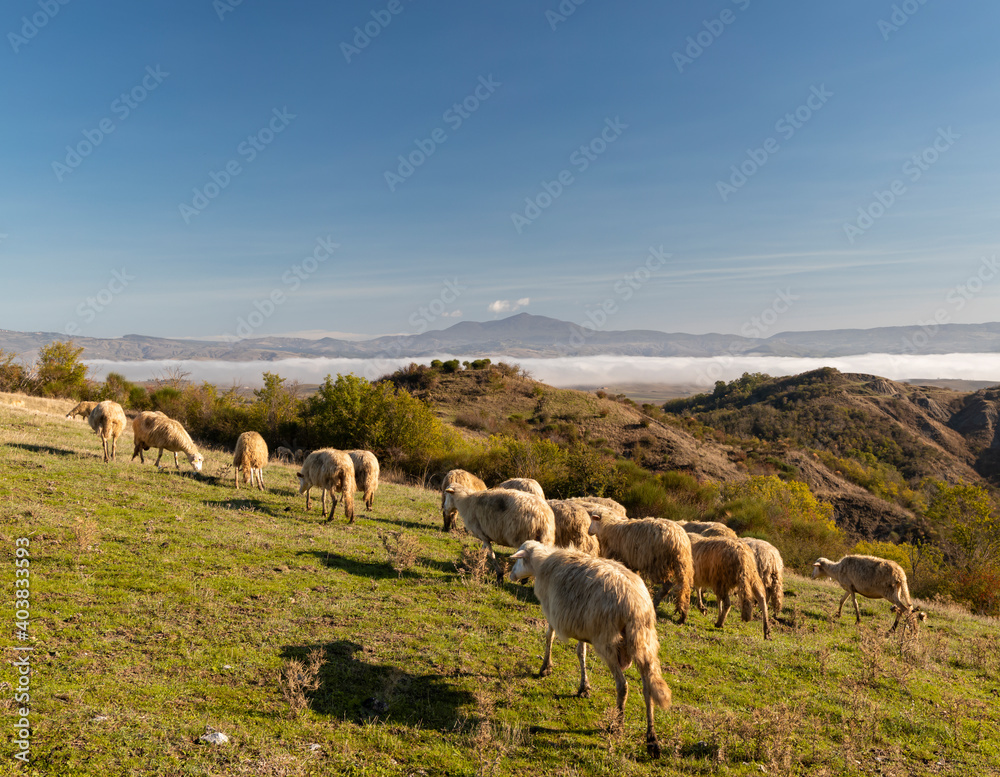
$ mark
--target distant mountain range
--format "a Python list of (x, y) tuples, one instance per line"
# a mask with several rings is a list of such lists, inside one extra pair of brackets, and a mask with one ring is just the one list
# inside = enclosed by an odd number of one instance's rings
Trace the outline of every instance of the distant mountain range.
[[(653, 357), (776, 356), (824, 358), (872, 353), (902, 354), (1000, 352), (1000, 323), (940, 325), (934, 328), (915, 326), (784, 332), (763, 339), (738, 335), (668, 333), (651, 330), (599, 331), (548, 317), (522, 313), (500, 320), (485, 322), (464, 321), (442, 330), (413, 335), (388, 336), (359, 341), (273, 337), (249, 338), (231, 342), (170, 339), (136, 335), (110, 339), (75, 337), (73, 342), (84, 348), (83, 358), (122, 361), (176, 359), (239, 361), (271, 361), (295, 357), (366, 358), (426, 357), (442, 354), (461, 356), (498, 356), (546, 358), (564, 356), (625, 355)], [(40, 332), (30, 333), (0, 330), (0, 349), (32, 361), (40, 348), (56, 340), (70, 339), (64, 334)]]

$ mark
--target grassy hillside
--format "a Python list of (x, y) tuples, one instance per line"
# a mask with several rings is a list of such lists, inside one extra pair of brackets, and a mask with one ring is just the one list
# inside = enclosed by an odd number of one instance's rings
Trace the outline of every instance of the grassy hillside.
[[(538, 680), (544, 624), (531, 588), (483, 581), (469, 536), (441, 533), (437, 493), (383, 483), (371, 514), (325, 524), (295, 491), (293, 468), (273, 464), (265, 471), (268, 492), (233, 491), (226, 452), (208, 451), (202, 476), (129, 463), (131, 436), (122, 438), (117, 464), (103, 465), (97, 440), (85, 423), (0, 403), (1, 580), (13, 591), (15, 539), (30, 537), (31, 611), (32, 681), (32, 763), (25, 775), (392, 775), (555, 774), (561, 775), (748, 774), (988, 774), (1000, 764), (999, 642), (996, 623), (935, 606), (916, 638), (887, 637), (888, 604), (864, 603), (862, 627), (832, 618), (840, 588), (795, 577), (786, 580), (786, 607), (772, 642), (762, 642), (760, 622), (742, 624), (734, 614), (721, 632), (695, 610), (680, 628), (660, 609), (661, 658), (675, 707), (656, 716), (664, 756), (654, 768), (644, 752), (641, 691), (633, 668), (623, 733), (607, 730), (615, 693), (609, 672), (591, 655), (592, 696), (577, 700), (574, 646), (556, 645), (554, 675)], [(1, 630), (7, 664), (0, 681), (14, 683), (12, 622)], [(229, 735), (230, 743), (218, 747), (197, 741), (208, 725)], [(0, 700), (6, 722), (16, 720), (12, 690), (5, 684)], [(10, 736), (0, 743), (1, 773), (13, 762)]]

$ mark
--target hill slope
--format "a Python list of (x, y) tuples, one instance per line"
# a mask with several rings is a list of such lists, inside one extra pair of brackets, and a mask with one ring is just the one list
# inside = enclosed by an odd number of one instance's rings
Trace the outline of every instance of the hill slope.
[[(234, 491), (227, 470), (231, 453), (207, 450), (203, 477), (124, 462), (102, 464), (97, 440), (85, 423), (0, 405), (0, 500), (8, 517), (0, 529), (3, 563), (11, 583), (15, 538), (30, 538), (30, 641), (32, 647), (31, 754), (34, 773), (50, 775), (175, 774), (273, 775), (550, 774), (617, 775), (729, 773), (735, 775), (820, 773), (987, 774), (1000, 762), (1000, 711), (994, 694), (1000, 652), (995, 623), (936, 607), (916, 640), (888, 639), (883, 633), (891, 619), (885, 602), (862, 602), (862, 627), (831, 618), (840, 589), (790, 575), (785, 612), (771, 643), (760, 640), (760, 625), (731, 617), (721, 632), (696, 611), (682, 628), (659, 615), (660, 655), (675, 707), (656, 716), (665, 757), (654, 767), (645, 756), (643, 717), (635, 672), (622, 733), (606, 730), (615, 690), (608, 670), (591, 658), (592, 697), (578, 700), (572, 644), (555, 646), (556, 673), (538, 680), (544, 623), (530, 587), (478, 583), (474, 571), (458, 572), (474, 541), (440, 532), (437, 493), (384, 483), (371, 512), (349, 527), (340, 512), (329, 525), (304, 510), (291, 467), (272, 465), (265, 471), (268, 492)], [(208, 725), (229, 735), (229, 745), (215, 747), (197, 741)], [(296, 692), (289, 680), (313, 676), (314, 689)], [(312, 675), (307, 668), (313, 650), (320, 664)], [(296, 698), (304, 702), (301, 715), (290, 712)], [(13, 756), (9, 736), (2, 757)], [(14, 717), (10, 694), (3, 708)]]

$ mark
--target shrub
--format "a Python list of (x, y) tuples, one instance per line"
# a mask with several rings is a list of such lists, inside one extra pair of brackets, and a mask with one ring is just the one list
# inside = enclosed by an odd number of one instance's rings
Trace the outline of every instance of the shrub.
[(87, 367), (79, 360), (84, 348), (74, 346), (72, 341), (56, 341), (40, 349), (37, 362), (36, 377), (39, 393), (44, 396), (59, 397), (85, 398), (88, 394), (88, 386), (86, 378)]

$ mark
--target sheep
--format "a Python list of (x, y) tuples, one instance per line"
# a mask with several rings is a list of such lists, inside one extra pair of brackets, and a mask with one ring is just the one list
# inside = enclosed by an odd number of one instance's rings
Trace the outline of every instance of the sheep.
[(543, 500), (532, 494), (506, 489), (494, 489), (486, 491), (476, 491), (460, 485), (450, 485), (445, 491), (445, 507), (447, 511), (456, 510), (462, 519), (467, 531), (481, 541), (497, 571), (498, 581), (502, 582), (504, 573), (492, 548), (492, 542), (516, 548), (529, 539), (553, 546), (555, 539), (555, 522), (552, 508)]
[(453, 469), (446, 474), (441, 486), (442, 496), (441, 506), (443, 519), (443, 531), (450, 531), (457, 513), (454, 507), (446, 509), (447, 489), (452, 486), (461, 486), (471, 491), (486, 491), (486, 485), (479, 477), (461, 469)]
[(553, 511), (555, 524), (555, 545), (562, 548), (575, 549), (596, 557), (599, 553), (599, 543), (596, 537), (590, 535), (589, 530), (591, 522), (590, 512), (583, 504), (569, 500), (546, 500)]
[(649, 756), (660, 757), (660, 748), (654, 730), (654, 706), (669, 708), (673, 699), (670, 689), (663, 679), (660, 665), (655, 609), (646, 586), (640, 578), (617, 562), (588, 556), (577, 551), (548, 547), (536, 541), (526, 541), (511, 557), (516, 560), (509, 579), (515, 582), (534, 575), (534, 589), (547, 623), (544, 660), (538, 676), (543, 677), (552, 673), (551, 647), (555, 636), (563, 640), (576, 639), (581, 676), (578, 696), (589, 696), (590, 687), (586, 670), (586, 644), (590, 643), (612, 672), (616, 685), (618, 726), (623, 723), (628, 687), (624, 672), (634, 661), (641, 674), (647, 721), (646, 743)]
[(298, 464), (302, 464), (307, 456), (313, 451), (308, 451), (302, 448), (298, 448), (294, 451), (293, 458), (294, 463)]
[(143, 451), (158, 447), (159, 452), (155, 465), (160, 468), (160, 460), (165, 449), (172, 452), (174, 457), (175, 467), (179, 470), (177, 452), (184, 452), (196, 472), (201, 472), (204, 458), (197, 448), (184, 428), (179, 422), (158, 411), (145, 411), (138, 414), (133, 420), (132, 424), (134, 440), (134, 449), (132, 460), (138, 455), (141, 463), (144, 463)]
[(122, 407), (114, 401), (107, 400), (96, 404), (92, 411), (87, 418), (89, 425), (101, 437), (104, 462), (115, 461), (116, 442), (129, 423)]
[(351, 457), (345, 452), (328, 448), (314, 451), (305, 458), (301, 470), (297, 474), (299, 481), (299, 493), (306, 493), (306, 511), (310, 509), (310, 492), (312, 487), (320, 487), (322, 496), (321, 518), (326, 512), (326, 499), (328, 490), (333, 501), (326, 521), (332, 521), (337, 502), (336, 491), (341, 492), (344, 500), (345, 514), (349, 523), (354, 523), (354, 495), (356, 488), (354, 467)]
[(710, 521), (702, 522), (696, 522), (680, 521), (678, 522), (688, 533), (697, 534), (703, 537), (720, 537), (734, 539), (738, 539), (737, 533), (732, 529), (723, 523)]
[(712, 588), (717, 598), (719, 614), (715, 626), (722, 629), (731, 606), (730, 593), (734, 588), (741, 605), (741, 619), (748, 622), (752, 617), (754, 601), (760, 608), (763, 615), (763, 627), (764, 639), (770, 639), (770, 628), (765, 589), (756, 565), (754, 554), (748, 546), (730, 538), (719, 537), (703, 538), (696, 534), (690, 534), (694, 577), (693, 585), (697, 592), (698, 609), (704, 614), (707, 610), (702, 599), (701, 588)]
[(238, 491), (241, 472), (245, 482), (251, 482), (251, 487), (256, 486), (263, 491), (264, 487), (262, 473), (263, 467), (268, 463), (268, 451), (266, 443), (262, 436), (254, 430), (242, 433), (237, 441), (233, 460), (235, 485)]
[(67, 413), (66, 418), (69, 419), (79, 416), (86, 420), (94, 409), (99, 403), (92, 401), (81, 401)]
[(374, 453), (366, 450), (352, 450), (347, 452), (351, 458), (355, 469), (356, 485), (364, 492), (365, 509), (371, 511), (375, 494), (378, 488), (379, 474), (380, 470), (379, 463)]
[(776, 547), (762, 539), (750, 538), (741, 538), (739, 541), (750, 547), (754, 554), (758, 570), (766, 591), (770, 617), (777, 618), (783, 607), (783, 561), (780, 553)]
[(536, 480), (529, 478), (512, 478), (501, 483), (495, 488), (517, 490), (533, 494), (545, 500), (545, 494), (540, 484)]
[[(627, 513), (625, 507), (615, 500), (607, 497), (597, 497), (586, 496), (582, 497), (572, 497), (568, 500), (591, 505), (596, 505), (625, 517)], [(605, 512), (601, 511), (603, 517)]]
[(905, 613), (909, 621), (914, 612), (908, 588), (905, 572), (899, 564), (893, 561), (865, 555), (848, 555), (835, 563), (822, 557), (813, 564), (812, 578), (831, 577), (846, 591), (838, 606), (837, 617), (841, 617), (844, 603), (850, 595), (856, 614), (856, 624), (860, 623), (860, 613), (856, 593), (871, 599), (885, 598), (895, 607), (895, 620), (889, 632), (895, 632), (901, 616)]
[(682, 624), (687, 620), (694, 573), (692, 562), (691, 542), (686, 532), (673, 522), (653, 518), (629, 519), (592, 512), (589, 532), (598, 538), (601, 557), (617, 560), (640, 575), (648, 576), (654, 585), (661, 584), (660, 590), (653, 599), (654, 610), (669, 590), (668, 583), (672, 581), (675, 594), (675, 608), (680, 617), (677, 623)]
[(282, 463), (292, 463), (294, 455), (292, 450), (286, 447), (279, 447), (274, 451), (274, 456), (276, 460)]

